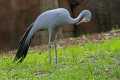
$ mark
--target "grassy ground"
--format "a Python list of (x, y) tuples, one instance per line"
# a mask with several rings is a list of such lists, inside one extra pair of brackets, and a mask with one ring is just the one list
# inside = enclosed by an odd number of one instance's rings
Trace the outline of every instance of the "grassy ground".
[(42, 53), (38, 50), (30, 50), (28, 55), (24, 62), (21, 64), (16, 64), (12, 63), (13, 57), (11, 56), (1, 56), (0, 61), (0, 80), (120, 80), (120, 38), (112, 38), (112, 39), (99, 42), (95, 43), (96, 42), (88, 42), (84, 44), (80, 45), (82, 44), (73, 45), (69, 47), (64, 48), (64, 54), (62, 54), (62, 49), (60, 49), (58, 50), (59, 58), (59, 62), (57, 65), (53, 64), (48, 64), (48, 59), (47, 52), (42, 52)]

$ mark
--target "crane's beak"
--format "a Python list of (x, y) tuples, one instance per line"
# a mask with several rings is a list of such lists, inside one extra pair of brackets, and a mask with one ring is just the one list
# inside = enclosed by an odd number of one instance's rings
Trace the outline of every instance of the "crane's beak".
[(91, 17), (89, 16), (87, 16), (81, 19), (80, 20), (78, 23), (75, 24), (78, 25), (82, 23), (85, 23), (91, 21)]

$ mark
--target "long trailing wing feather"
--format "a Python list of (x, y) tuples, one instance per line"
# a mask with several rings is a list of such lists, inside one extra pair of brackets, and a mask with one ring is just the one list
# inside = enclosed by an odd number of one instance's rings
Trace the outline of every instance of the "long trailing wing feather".
[(31, 24), (28, 28), (24, 35), (23, 36), (23, 37), (20, 41), (18, 50), (17, 51), (16, 55), (14, 59), (14, 62), (18, 61), (16, 62), (22, 62), (23, 60), (26, 56), (31, 42), (32, 36), (32, 34), (30, 39), (29, 42), (26, 43), (26, 40), (30, 31), (31, 31), (33, 24)]

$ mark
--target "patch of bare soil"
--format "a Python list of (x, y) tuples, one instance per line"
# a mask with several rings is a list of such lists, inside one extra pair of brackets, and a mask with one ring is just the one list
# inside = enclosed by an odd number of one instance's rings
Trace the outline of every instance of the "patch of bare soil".
[[(101, 33), (96, 33), (84, 35), (82, 35), (79, 37), (75, 37), (65, 38), (61, 40), (58, 40), (57, 42), (57, 46), (58, 48), (65, 47), (72, 45), (79, 44), (83, 45), (85, 43), (90, 41), (93, 42), (99, 42), (110, 39), (114, 37), (120, 37), (120, 30), (112, 30), (112, 31)], [(43, 45), (39, 45), (37, 46), (31, 47), (31, 50), (33, 50), (46, 51), (48, 48), (48, 44), (41, 44)], [(3, 53), (11, 54), (16, 53), (16, 50), (8, 51), (8, 50)]]

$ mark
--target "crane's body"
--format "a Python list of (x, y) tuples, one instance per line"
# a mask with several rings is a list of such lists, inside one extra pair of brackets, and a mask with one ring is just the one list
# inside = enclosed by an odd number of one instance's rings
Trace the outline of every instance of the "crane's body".
[[(40, 23), (43, 27), (40, 28), (49, 28), (49, 27), (47, 27), (47, 26), (56, 27), (56, 26), (59, 26), (64, 24), (70, 23), (68, 22), (69, 16), (70, 16), (69, 12), (66, 9), (60, 8), (61, 9), (49, 10), (43, 13), (39, 16), (38, 17), (34, 23), (36, 26), (40, 26)], [(42, 18), (42, 19), (41, 19)], [(45, 26), (46, 26), (46, 27)]]
[[(31, 42), (32, 37), (35, 33), (36, 32), (41, 29), (48, 29), (49, 36), (49, 40), (48, 45), (49, 53), (50, 55), (50, 48), (51, 42), (54, 42), (54, 38), (52, 41), (52, 37), (55, 37), (56, 31), (57, 33), (56, 29), (57, 29), (61, 26), (67, 24), (80, 24), (82, 22), (87, 22), (91, 20), (91, 12), (88, 10), (84, 10), (80, 13), (78, 17), (73, 19), (70, 15), (69, 11), (66, 9), (62, 8), (58, 8), (58, 9), (49, 10), (45, 12), (44, 11), (41, 15), (40, 14), (37, 18), (28, 28), (24, 36), (23, 35), (23, 39), (20, 42), (18, 50), (16, 55), (14, 61), (22, 62), (22, 61), (25, 57), (27, 53), (29, 46)], [(53, 43), (55, 46), (55, 51), (56, 55), (57, 55), (56, 46), (56, 45), (57, 44)], [(56, 57), (56, 64), (57, 62), (57, 56)]]

